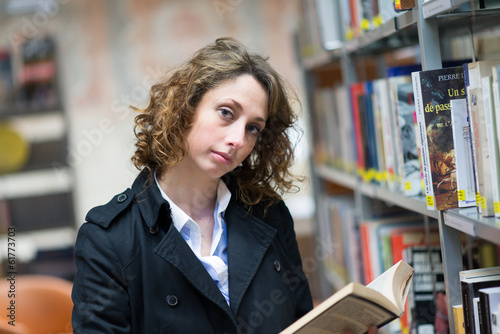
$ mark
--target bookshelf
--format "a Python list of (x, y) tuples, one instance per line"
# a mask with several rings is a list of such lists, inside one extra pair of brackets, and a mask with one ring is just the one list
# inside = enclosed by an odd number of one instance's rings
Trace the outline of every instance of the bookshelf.
[[(329, 84), (350, 84), (361, 80), (374, 79), (367, 74), (366, 59), (370, 60), (372, 71), (383, 77), (384, 67), (388, 66), (387, 54), (396, 53), (405, 48), (413, 49), (417, 53), (423, 70), (439, 69), (446, 58), (451, 38), (464, 34), (466, 39), (478, 31), (499, 26), (500, 4), (494, 1), (487, 3), (487, 8), (479, 8), (479, 1), (459, 0), (417, 0), (415, 8), (402, 12), (386, 21), (375, 29), (366, 31), (355, 37), (343, 42), (342, 47), (332, 50), (319, 49), (317, 53), (300, 58), (305, 72), (306, 88), (310, 109), (314, 110), (316, 102), (314, 95), (325, 80)], [(381, 202), (390, 207), (395, 206), (408, 212), (422, 215), (428, 230), (429, 219), (437, 221), (443, 266), (449, 318), (450, 333), (455, 333), (452, 306), (461, 303), (459, 271), (463, 270), (462, 246), (463, 236), (481, 239), (500, 246), (500, 218), (482, 217), (475, 207), (444, 210), (428, 210), (424, 196), (408, 197), (399, 191), (389, 190), (387, 186), (365, 181), (354, 172), (347, 172), (337, 168), (331, 163), (320, 159), (315, 155), (312, 159), (312, 179), (317, 203), (321, 203), (323, 194), (328, 193), (326, 184), (333, 184), (351, 190), (356, 204), (357, 219), (368, 218), (372, 215), (370, 207), (374, 202)], [(326, 295), (330, 292), (328, 288), (336, 288), (346, 281), (336, 272), (323, 268), (323, 274), (330, 286), (326, 288)], [(315, 153), (317, 153), (315, 129), (322, 120), (312, 113), (311, 118), (311, 126)], [(330, 224), (318, 216), (318, 224)], [(463, 59), (467, 59), (471, 54), (463, 54)], [(341, 70), (330, 70), (334, 65)], [(471, 37), (470, 46), (471, 50), (474, 43)], [(322, 226), (318, 231), (325, 231)]]
[[(54, 35), (45, 35), (25, 41), (21, 46), (19, 52), (8, 46), (2, 46), (0, 52), (4, 55), (0, 68), (0, 127), (9, 134), (6, 145), (18, 144), (27, 154), (14, 166), (0, 165), (0, 233), (7, 233), (9, 228), (15, 228), (19, 247), (16, 255), (18, 260), (16, 269), (19, 274), (50, 274), (72, 279), (74, 275), (75, 269), (72, 258), (72, 251), (75, 237), (74, 190), (76, 183), (73, 169), (71, 168), (68, 154), (71, 149), (69, 145), (69, 126), (59, 82), (59, 65), (57, 61), (57, 47)], [(8, 158), (12, 151), (3, 151), (2, 158)], [(0, 245), (7, 247), (7, 237), (0, 240)], [(6, 252), (0, 260), (5, 262)]]

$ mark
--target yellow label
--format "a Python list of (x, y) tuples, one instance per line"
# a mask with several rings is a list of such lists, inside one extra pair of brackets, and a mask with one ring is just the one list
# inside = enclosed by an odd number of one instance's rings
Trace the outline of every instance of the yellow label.
[(484, 196), (483, 195), (480, 199), (481, 203), (481, 207), (482, 209), (486, 209), (486, 200)]
[(378, 15), (377, 16), (373, 18), (373, 23), (374, 27), (378, 27), (382, 25), (383, 24), (383, 20), (380, 14)]
[(346, 40), (349, 41), (353, 39), (354, 37), (354, 31), (352, 27), (351, 27), (346, 31), (345, 36)]
[(384, 172), (376, 172), (375, 178), (377, 182), (381, 182), (386, 180), (386, 173)]
[(412, 188), (412, 186), (411, 182), (407, 181), (406, 181), (404, 185), (404, 187), (406, 191), (410, 191)]
[(368, 19), (363, 19), (361, 23), (361, 29), (362, 31), (366, 31), (369, 30), (370, 26), (370, 23)]
[(476, 195), (476, 206), (479, 207), (480, 207), (481, 203), (481, 199), (480, 192), (477, 192)]
[(434, 201), (433, 196), (428, 195), (427, 197), (426, 195), (427, 202), (427, 206), (429, 206), (433, 207), (434, 205)]
[(365, 176), (365, 180), (368, 182), (370, 182), (375, 179), (376, 174), (376, 170), (372, 169), (369, 169), (366, 174)]
[(495, 203), (494, 201), (494, 212), (495, 214), (500, 213), (500, 202), (496, 201)]
[(363, 181), (365, 178), (366, 173), (364, 169), (362, 168), (358, 168), (358, 174)]
[(458, 190), (457, 195), (458, 193), (458, 200), (461, 201), (465, 201), (465, 190)]

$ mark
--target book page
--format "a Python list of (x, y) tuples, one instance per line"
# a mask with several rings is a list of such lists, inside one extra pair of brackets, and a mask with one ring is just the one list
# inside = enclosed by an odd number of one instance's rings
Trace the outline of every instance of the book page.
[(379, 326), (388, 322), (396, 317), (396, 315), (373, 303), (360, 297), (352, 296), (352, 295), (345, 298), (309, 324), (295, 333), (300, 334), (311, 334), (342, 333), (349, 331), (354, 334), (365, 333), (371, 325), (377, 325)]
[(413, 269), (409, 265), (402, 261), (400, 261), (394, 265), (366, 286), (369, 288), (381, 293), (389, 299), (395, 306), (403, 311), (403, 305), (409, 290), (408, 277), (412, 276)]

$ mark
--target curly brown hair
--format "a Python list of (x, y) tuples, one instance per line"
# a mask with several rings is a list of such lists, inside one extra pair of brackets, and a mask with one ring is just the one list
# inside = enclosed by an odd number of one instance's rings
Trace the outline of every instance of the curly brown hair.
[(149, 105), (144, 109), (131, 107), (139, 113), (135, 118), (136, 151), (132, 158), (134, 165), (139, 169), (147, 168), (152, 175), (155, 169), (160, 175), (170, 167), (181, 161), (186, 156), (185, 135), (192, 124), (193, 116), (199, 103), (206, 92), (239, 76), (247, 74), (252, 76), (263, 85), (268, 94), (268, 118), (264, 130), (260, 133), (253, 150), (234, 174), (238, 185), (238, 197), (245, 205), (252, 206), (265, 199), (272, 203), (278, 201), (284, 193), (299, 189), (292, 182), (302, 179), (289, 172), (294, 159), (294, 146), (291, 141), (289, 130), (297, 130), (295, 123), (297, 118), (292, 106), (292, 101), (298, 101), (296, 95), (263, 56), (249, 53), (242, 44), (231, 38), (220, 38), (213, 43), (197, 51), (192, 58), (173, 71), (162, 81), (151, 87)]

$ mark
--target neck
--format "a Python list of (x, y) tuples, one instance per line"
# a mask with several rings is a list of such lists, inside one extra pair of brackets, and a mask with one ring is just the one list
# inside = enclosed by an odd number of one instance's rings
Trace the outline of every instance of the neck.
[(170, 199), (192, 218), (202, 217), (208, 215), (212, 215), (215, 207), (219, 179), (214, 179), (207, 177), (192, 177), (192, 174), (186, 169), (175, 166), (165, 171), (162, 175), (158, 175), (158, 181), (160, 186)]

